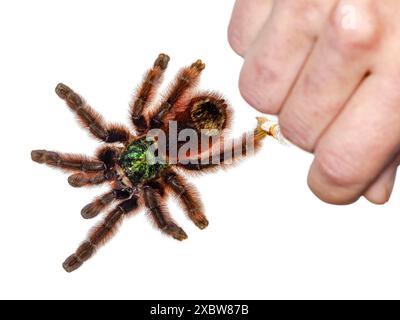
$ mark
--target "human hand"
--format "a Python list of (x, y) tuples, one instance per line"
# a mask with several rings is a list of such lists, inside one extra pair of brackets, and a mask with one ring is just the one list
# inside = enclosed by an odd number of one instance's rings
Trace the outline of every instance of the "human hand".
[(397, 167), (400, 161), (400, 0), (367, 0), (237, 0), (230, 23), (228, 34), (231, 47), (245, 59), (239, 82), (241, 94), (249, 104), (264, 113), (278, 114), (281, 129), (286, 138), (301, 148), (314, 153), (315, 157), (309, 172), (308, 183), (312, 191), (323, 201), (336, 204), (344, 204), (354, 202), (362, 195), (372, 202), (380, 204), (388, 200), (393, 188)]

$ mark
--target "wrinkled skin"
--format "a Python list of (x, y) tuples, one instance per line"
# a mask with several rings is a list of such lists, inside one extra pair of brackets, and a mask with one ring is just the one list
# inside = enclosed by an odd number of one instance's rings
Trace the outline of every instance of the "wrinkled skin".
[(241, 94), (250, 105), (264, 113), (278, 114), (283, 134), (292, 142), (303, 149), (313, 153), (315, 157), (309, 172), (308, 183), (312, 191), (322, 200), (334, 204), (345, 204), (355, 202), (362, 194), (373, 203), (381, 204), (388, 200), (393, 189), (400, 151), (400, 1), (391, 0), (237, 0), (232, 15), (228, 31), (229, 42), (234, 50), (244, 58), (239, 84)]

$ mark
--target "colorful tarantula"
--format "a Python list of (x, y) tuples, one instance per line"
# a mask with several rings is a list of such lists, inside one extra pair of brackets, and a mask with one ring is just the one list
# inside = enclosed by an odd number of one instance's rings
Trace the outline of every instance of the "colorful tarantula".
[[(100, 196), (83, 208), (81, 213), (84, 218), (93, 218), (115, 200), (120, 201), (98, 226), (91, 231), (87, 238), (72, 255), (67, 258), (63, 264), (64, 269), (68, 272), (74, 271), (93, 255), (99, 245), (105, 242), (113, 233), (123, 217), (137, 210), (143, 202), (158, 228), (179, 241), (186, 239), (187, 235), (171, 218), (165, 206), (167, 191), (174, 193), (189, 218), (201, 229), (207, 227), (208, 221), (205, 217), (202, 204), (194, 188), (181, 175), (178, 171), (189, 171), (206, 172), (239, 157), (238, 152), (227, 152), (226, 148), (219, 148), (218, 152), (211, 151), (208, 156), (208, 161), (204, 161), (204, 149), (199, 151), (191, 161), (178, 161), (172, 164), (169, 147), (172, 141), (166, 143), (166, 152), (159, 152), (158, 157), (165, 161), (151, 161), (148, 152), (151, 146), (158, 146), (156, 151), (162, 149), (157, 138), (148, 135), (149, 130), (157, 128), (168, 134), (170, 121), (176, 121), (178, 130), (191, 129), (201, 137), (212, 138), (215, 134), (208, 133), (216, 129), (222, 138), (222, 130), (229, 126), (231, 112), (226, 101), (220, 96), (214, 93), (194, 94), (193, 90), (205, 65), (199, 60), (180, 71), (160, 105), (150, 110), (150, 106), (170, 58), (164, 54), (160, 54), (152, 67), (146, 74), (130, 106), (132, 123), (137, 132), (135, 136), (124, 126), (106, 124), (100, 115), (96, 112), (76, 93), (64, 84), (58, 84), (55, 90), (57, 94), (77, 116), (83, 126), (89, 130), (92, 135), (107, 144), (99, 149), (95, 158), (78, 155), (65, 154), (43, 150), (33, 150), (31, 156), (33, 161), (60, 168), (73, 173), (67, 180), (72, 187), (81, 187), (87, 185), (97, 185), (109, 181), (112, 190)], [(264, 137), (273, 133), (261, 127), (265, 119), (259, 119), (259, 124), (251, 134), (252, 145), (257, 148)], [(248, 140), (244, 134), (241, 139), (232, 143), (229, 151), (240, 149), (240, 155), (249, 154)], [(206, 149), (210, 151), (214, 144), (211, 139)], [(217, 164), (210, 159), (219, 159)], [(190, 158), (194, 154), (184, 154)]]

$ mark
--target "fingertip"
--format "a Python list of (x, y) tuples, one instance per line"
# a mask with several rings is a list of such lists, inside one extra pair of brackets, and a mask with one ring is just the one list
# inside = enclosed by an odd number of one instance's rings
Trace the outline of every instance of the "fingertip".
[(382, 205), (388, 202), (391, 196), (394, 186), (396, 176), (397, 168), (397, 160), (384, 170), (372, 185), (368, 188), (364, 194), (365, 198), (372, 203), (379, 205)]
[(364, 194), (364, 198), (368, 200), (370, 202), (377, 205), (381, 205), (385, 204), (389, 201), (391, 192), (388, 192), (388, 190), (384, 188), (383, 189), (377, 190), (373, 192), (369, 191), (368, 191)]
[(317, 156), (314, 160), (310, 168), (307, 180), (308, 185), (311, 191), (321, 200), (329, 204), (344, 205), (350, 204), (355, 202), (360, 198), (362, 190), (361, 184), (355, 183), (353, 179), (345, 174), (347, 173), (341, 171), (341, 167), (339, 163), (332, 159), (326, 161)]

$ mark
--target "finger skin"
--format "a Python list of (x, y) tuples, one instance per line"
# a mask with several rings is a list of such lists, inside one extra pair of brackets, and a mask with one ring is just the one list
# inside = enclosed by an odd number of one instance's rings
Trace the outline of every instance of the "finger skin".
[(311, 166), (308, 178), (308, 183), (312, 191), (325, 202), (337, 204), (345, 204), (355, 202), (367, 188), (374, 181), (400, 150), (400, 114), (398, 110), (400, 102), (400, 91), (398, 90), (399, 76), (387, 73), (376, 73), (366, 79), (362, 84), (336, 120), (328, 129), (316, 146), (314, 162)]
[[(239, 50), (246, 55), (239, 82), (239, 88), (246, 101), (261, 112), (279, 114), (283, 133), (296, 144), (316, 154), (309, 173), (308, 182), (312, 191), (324, 201), (337, 204), (351, 203), (364, 194), (366, 198), (376, 203), (387, 201), (392, 189), (396, 170), (393, 160), (400, 150), (400, 114), (398, 107), (400, 103), (400, 93), (398, 87), (400, 80), (398, 61), (400, 50), (398, 43), (400, 27), (397, 16), (400, 12), (400, 5), (398, 1), (389, 0), (378, 3), (372, 0), (328, 0), (324, 1), (308, 0), (281, 0), (275, 2), (271, 13), (254, 40), (248, 41), (250, 47)], [(325, 44), (318, 49), (318, 43)]]
[(364, 194), (364, 197), (371, 202), (375, 204), (385, 204), (390, 198), (394, 185), (398, 166), (400, 157), (393, 162), (382, 172), (378, 178), (367, 190)]
[(255, 40), (246, 53), (245, 60), (239, 80), (239, 88), (243, 97), (251, 106), (264, 113), (277, 114), (300, 72), (314, 45), (320, 25), (324, 19), (326, 8), (320, 1), (276, 1), (270, 16)]
[(273, 5), (273, 0), (236, 0), (228, 29), (228, 40), (233, 50), (239, 55), (243, 57), (246, 51), (249, 47), (268, 18)]
[(324, 31), (315, 46), (298, 80), (286, 101), (279, 116), (281, 129), (285, 137), (298, 146), (308, 151), (312, 152), (319, 138), (340, 112), (357, 88), (371, 67), (371, 55), (379, 44), (379, 29), (368, 9), (360, 7), (357, 13), (359, 21), (356, 29), (349, 29), (347, 25), (343, 23), (347, 11), (339, 4), (332, 12)]

